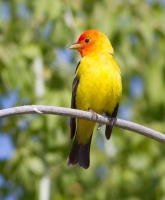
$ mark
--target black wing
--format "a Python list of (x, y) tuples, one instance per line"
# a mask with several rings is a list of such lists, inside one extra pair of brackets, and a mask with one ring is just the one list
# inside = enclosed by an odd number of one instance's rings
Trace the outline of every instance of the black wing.
[[(71, 104), (71, 108), (76, 109), (76, 93), (79, 82), (79, 77), (77, 76), (76, 75), (73, 81), (72, 88), (72, 93)], [(76, 131), (76, 118), (72, 118), (71, 116), (70, 121), (70, 128), (71, 140), (74, 136)], [(77, 66), (76, 70), (77, 72), (78, 67), (80, 63), (80, 61)]]
[[(112, 126), (106, 125), (105, 131), (105, 135), (108, 140), (109, 140), (112, 132), (113, 126), (112, 124)], [(109, 113), (107, 113), (105, 114), (109, 117), (113, 116), (112, 117), (116, 118), (118, 111), (119, 103), (118, 103), (115, 108), (111, 116)]]

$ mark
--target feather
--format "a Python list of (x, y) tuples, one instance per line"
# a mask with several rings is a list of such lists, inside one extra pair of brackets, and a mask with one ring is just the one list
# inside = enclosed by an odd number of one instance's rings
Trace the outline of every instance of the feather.
[(120, 103), (118, 103), (115, 108), (111, 116), (109, 113), (106, 113), (106, 116), (110, 119), (108, 120), (112, 121), (112, 126), (108, 125), (106, 125), (105, 132), (106, 139), (109, 140), (110, 139), (113, 127), (113, 118), (112, 117), (116, 118), (118, 110), (119, 104)]

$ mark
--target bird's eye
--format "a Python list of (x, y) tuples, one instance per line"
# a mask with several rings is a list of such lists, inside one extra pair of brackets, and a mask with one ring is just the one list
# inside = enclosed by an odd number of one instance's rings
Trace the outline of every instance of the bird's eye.
[(87, 37), (84, 41), (85, 43), (89, 43), (90, 41), (89, 37), (88, 39)]

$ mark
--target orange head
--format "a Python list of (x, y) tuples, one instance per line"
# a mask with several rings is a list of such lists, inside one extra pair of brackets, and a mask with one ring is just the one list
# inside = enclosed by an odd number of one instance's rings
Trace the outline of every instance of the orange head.
[(83, 33), (82, 33), (77, 42), (68, 47), (70, 48), (68, 49), (75, 49), (79, 51), (82, 57), (86, 56), (87, 55), (99, 53), (103, 52), (107, 52), (111, 54), (113, 54), (114, 53), (113, 48), (107, 36), (97, 30), (95, 30), (91, 29), (93, 30), (88, 30)]

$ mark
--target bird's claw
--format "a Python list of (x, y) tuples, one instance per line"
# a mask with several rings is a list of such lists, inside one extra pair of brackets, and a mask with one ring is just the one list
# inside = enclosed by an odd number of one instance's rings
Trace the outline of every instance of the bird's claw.
[[(99, 130), (104, 124), (103, 123), (99, 123), (98, 126), (97, 130)], [(105, 115), (104, 110), (101, 115), (104, 117), (106, 117), (106, 113)]]
[(91, 119), (93, 120), (97, 120), (98, 119), (97, 112), (96, 114), (93, 110), (89, 109), (89, 111), (91, 114)]
[[(104, 113), (104, 110), (101, 115), (104, 117), (106, 117), (111, 124), (109, 125), (112, 126), (113, 126), (115, 120), (112, 116), (108, 114), (108, 115)], [(104, 124), (103, 123), (99, 123), (98, 126), (97, 130), (99, 130)]]
[(115, 118), (113, 116), (109, 115), (108, 114), (107, 118), (109, 122), (110, 124), (111, 122), (110, 126), (113, 126), (115, 121)]

